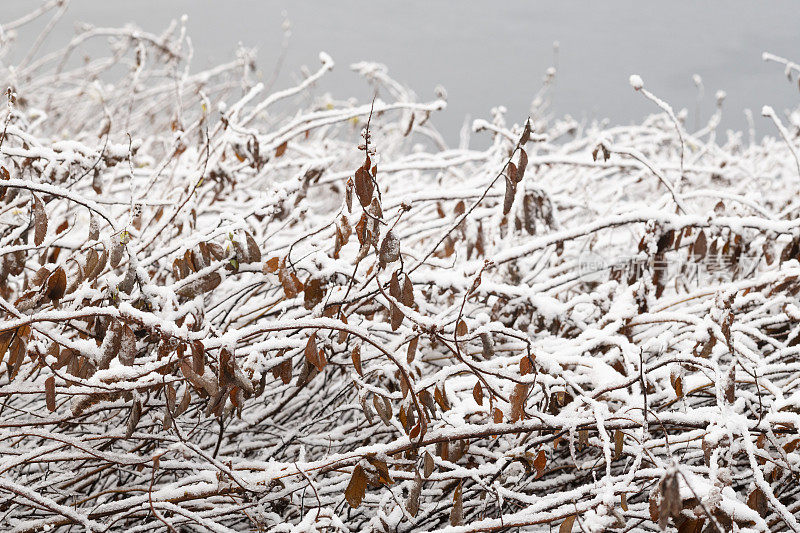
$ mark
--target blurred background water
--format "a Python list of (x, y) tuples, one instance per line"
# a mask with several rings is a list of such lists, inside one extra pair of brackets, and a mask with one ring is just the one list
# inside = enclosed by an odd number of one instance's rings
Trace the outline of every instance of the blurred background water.
[[(797, 83), (788, 83), (780, 65), (762, 62), (764, 50), (800, 62), (800, 4), (795, 0), (756, 2), (750, 0), (662, 1), (621, 0), (610, 2), (458, 1), (406, 0), (402, 2), (342, 0), (326, 1), (248, 0), (72, 0), (68, 12), (51, 33), (44, 48), (50, 50), (63, 46), (75, 32), (76, 23), (89, 22), (97, 26), (116, 26), (131, 22), (148, 31), (161, 33), (172, 19), (188, 14), (188, 29), (195, 49), (194, 70), (232, 58), (239, 43), (258, 49), (258, 65), (266, 80), (272, 76), (282, 49), (284, 15), (291, 23), (291, 35), (276, 87), (286, 86), (296, 78), (302, 64), (316, 69), (319, 50), (329, 53), (338, 65), (318, 88), (340, 98), (371, 99), (370, 87), (348, 69), (352, 62), (368, 60), (386, 64), (392, 77), (412, 88), (420, 99), (433, 99), (436, 85), (447, 88), (449, 107), (434, 119), (448, 141), (455, 145), (465, 117), (489, 118), (492, 106), (507, 106), (510, 121), (522, 122), (547, 69), (557, 63), (558, 71), (553, 99), (553, 114), (588, 120), (607, 117), (614, 123), (634, 122), (657, 109), (629, 87), (628, 78), (633, 72), (642, 76), (646, 87), (678, 108), (690, 111), (688, 125), (703, 124), (714, 110), (714, 93), (721, 88), (727, 92), (721, 128), (746, 129), (743, 108), (752, 109), (759, 134), (774, 133), (770, 122), (759, 115), (762, 104), (772, 105), (778, 112), (795, 107), (800, 100)], [(0, 22), (8, 22), (39, 5), (38, 0), (1, 0)], [(704, 89), (701, 101), (692, 77), (701, 76)], [(29, 44), (36, 38), (33, 32), (20, 35), (20, 45)], [(554, 40), (559, 42), (558, 55), (554, 55)], [(43, 27), (47, 17), (35, 27)]]

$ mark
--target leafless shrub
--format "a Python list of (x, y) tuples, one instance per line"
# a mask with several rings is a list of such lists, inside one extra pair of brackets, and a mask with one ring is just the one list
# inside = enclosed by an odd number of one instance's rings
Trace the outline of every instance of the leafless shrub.
[[(161, 36), (125, 29), (88, 28), (60, 52), (1, 67), (10, 85), (0, 141), (0, 397), (0, 508), (3, 523), (15, 531), (66, 530), (275, 531), (552, 530), (798, 531), (799, 345), (800, 239), (796, 135), (780, 123), (781, 138), (747, 145), (737, 133), (718, 143), (713, 122), (696, 133), (651, 92), (645, 94), (665, 111), (635, 126), (606, 128), (547, 119), (537, 106), (532, 120), (510, 127), (499, 108), (493, 120), (474, 124), (494, 139), (488, 150), (449, 149), (428, 119), (445, 101), (418, 103), (377, 64), (354, 65), (379, 91), (375, 101), (351, 106), (323, 98), (285, 118), (269, 114), (275, 104), (304, 93), (334, 65), (330, 58), (296, 86), (264, 96), (264, 86), (251, 81), (252, 59), (245, 51), (229, 64), (191, 75), (184, 27), (178, 23)], [(75, 65), (68, 58), (91, 38), (111, 39), (111, 55)], [(586, 273), (581, 267), (588, 257), (600, 257), (601, 269)], [(110, 84), (111, 68), (123, 65), (128, 71)], [(5, 26), (3, 35), (25, 27), (25, 19)], [(51, 1), (36, 16), (62, 5)]]

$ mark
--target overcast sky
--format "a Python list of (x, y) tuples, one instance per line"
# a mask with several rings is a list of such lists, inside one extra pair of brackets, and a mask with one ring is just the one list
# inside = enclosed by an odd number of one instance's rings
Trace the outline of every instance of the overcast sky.
[[(238, 42), (259, 49), (259, 64), (267, 77), (273, 71), (282, 38), (282, 12), (286, 12), (292, 26), (291, 43), (279, 83), (288, 83), (301, 65), (317, 66), (318, 51), (325, 50), (337, 61), (337, 68), (320, 88), (341, 97), (369, 98), (369, 88), (347, 69), (350, 63), (368, 59), (385, 63), (392, 75), (415, 90), (419, 98), (432, 98), (434, 88), (441, 83), (449, 93), (449, 108), (435, 120), (452, 143), (465, 116), (488, 117), (491, 106), (505, 104), (512, 119), (521, 122), (548, 66), (554, 64), (553, 41), (560, 41), (554, 111), (578, 118), (610, 117), (614, 122), (630, 123), (655, 109), (629, 88), (628, 77), (633, 73), (641, 74), (647, 87), (679, 108), (695, 111), (697, 93), (691, 75), (700, 74), (706, 90), (700, 113), (704, 121), (712, 111), (715, 91), (723, 88), (728, 94), (724, 127), (744, 128), (742, 109), (751, 107), (763, 133), (771, 133), (769, 125), (758, 113), (764, 103), (783, 111), (800, 101), (797, 85), (788, 83), (779, 66), (762, 62), (760, 53), (768, 51), (800, 61), (800, 6), (793, 0), (772, 1), (768, 3), (739, 0), (645, 2), (634, 0), (607, 2), (503, 2), (407, 0), (402, 2), (342, 0), (313, 2), (222, 0), (72, 0), (69, 13), (54, 31), (48, 45), (62, 44), (73, 34), (76, 20), (102, 25), (120, 25), (130, 21), (156, 33), (181, 14), (189, 14), (189, 30), (195, 46), (197, 67), (230, 59)], [(30, 0), (3, 0), (2, 20), (10, 20), (36, 3)]]

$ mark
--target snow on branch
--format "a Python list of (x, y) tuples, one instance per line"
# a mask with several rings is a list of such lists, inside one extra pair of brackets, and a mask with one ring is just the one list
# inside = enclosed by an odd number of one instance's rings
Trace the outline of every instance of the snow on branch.
[[(446, 96), (420, 102), (379, 64), (357, 63), (352, 69), (377, 91), (374, 100), (338, 102), (316, 88), (335, 64), (327, 54), (294, 85), (274, 90), (255, 81), (253, 52), (241, 49), (233, 61), (198, 73), (190, 70), (191, 47), (183, 19), (159, 35), (126, 28), (85, 28), (64, 49), (13, 65), (0, 54), (0, 72), (8, 84), (0, 141), (0, 501), (3, 524), (13, 531), (294, 531), (661, 531), (797, 531), (800, 433), (800, 239), (797, 134), (769, 106), (763, 109), (781, 136), (746, 145), (737, 134), (720, 143), (714, 134), (721, 107), (704, 128), (693, 132), (678, 113), (631, 75), (630, 84), (658, 107), (641, 124), (615, 127), (542, 117), (550, 70), (532, 117), (509, 120), (502, 107), (474, 123), (474, 133), (492, 140), (487, 149), (449, 148), (433, 124)], [(4, 46), (33, 21), (65, 5), (55, 0), (2, 28)], [(76, 62), (87, 40), (108, 39), (109, 54)], [(793, 74), (796, 64), (767, 54)]]

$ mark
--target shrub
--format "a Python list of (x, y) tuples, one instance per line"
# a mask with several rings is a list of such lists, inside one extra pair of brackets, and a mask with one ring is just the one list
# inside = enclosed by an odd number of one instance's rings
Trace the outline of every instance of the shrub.
[[(0, 143), (0, 376), (1, 504), (3, 522), (16, 531), (75, 530), (266, 531), (552, 530), (797, 530), (798, 362), (800, 343), (797, 123), (786, 126), (770, 108), (764, 113), (778, 125), (781, 138), (747, 142), (739, 132), (717, 139), (718, 112), (697, 132), (633, 77), (634, 88), (660, 107), (639, 125), (615, 127), (547, 119), (541, 94), (530, 118), (509, 126), (500, 107), (491, 121), (476, 121), (474, 129), (492, 140), (487, 149), (449, 149), (428, 119), (445, 101), (417, 102), (377, 64), (353, 65), (376, 89), (375, 101), (353, 104), (306, 95), (334, 63), (328, 56), (295, 86), (272, 92), (253, 80), (253, 58), (244, 50), (231, 63), (191, 74), (185, 29), (179, 24), (160, 37), (137, 30), (88, 28), (60, 51), (1, 66), (11, 84)], [(71, 60), (87, 40), (110, 39), (111, 54), (81, 63)], [(5, 25), (3, 36), (24, 24), (23, 20)]]

